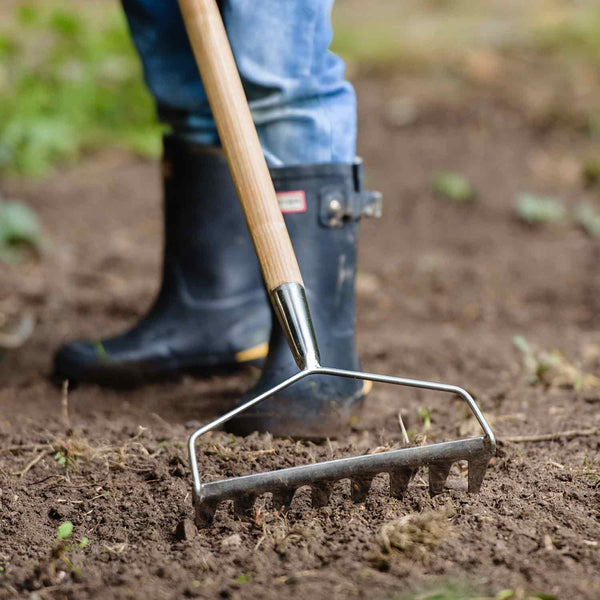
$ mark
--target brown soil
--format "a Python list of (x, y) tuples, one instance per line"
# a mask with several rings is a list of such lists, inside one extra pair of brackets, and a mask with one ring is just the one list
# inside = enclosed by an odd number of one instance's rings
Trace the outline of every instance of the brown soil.
[[(1, 266), (0, 312), (6, 319), (30, 310), (37, 322), (31, 341), (0, 356), (0, 598), (178, 598), (184, 596), (244, 598), (400, 598), (412, 591), (455, 585), (494, 597), (501, 589), (515, 589), (515, 599), (539, 592), (566, 598), (600, 598), (600, 434), (542, 442), (501, 444), (479, 495), (468, 495), (460, 484), (433, 498), (428, 495), (424, 474), (417, 477), (403, 501), (390, 498), (379, 478), (365, 504), (351, 504), (347, 481), (339, 484), (328, 507), (314, 510), (301, 490), (287, 514), (276, 514), (263, 502), (252, 521), (235, 519), (228, 508), (219, 511), (213, 528), (181, 537), (181, 520), (191, 517), (191, 483), (184, 443), (195, 426), (225, 411), (249, 385), (256, 373), (151, 386), (135, 392), (113, 392), (82, 386), (68, 395), (68, 421), (59, 391), (46, 380), (52, 351), (65, 339), (120, 330), (144, 311), (155, 290), (160, 254), (160, 199), (158, 166), (120, 153), (95, 157), (44, 184), (2, 183), (2, 194), (27, 200), (38, 211), (50, 242), (42, 258), (17, 267)], [(597, 242), (572, 225), (532, 229), (516, 221), (512, 205), (518, 192), (552, 193), (572, 205), (596, 193), (582, 188), (578, 168), (593, 149), (584, 134), (560, 129), (535, 130), (522, 116), (480, 92), (435, 93), (417, 79), (364, 77), (357, 83), (361, 109), (361, 146), (372, 185), (385, 193), (385, 219), (363, 223), (358, 322), (362, 362), (368, 370), (462, 384), (475, 394), (500, 438), (600, 427), (600, 391), (594, 381), (579, 387), (580, 374), (600, 372), (600, 250)], [(209, 479), (360, 453), (399, 442), (398, 411), (413, 434), (435, 441), (476, 432), (460, 402), (411, 390), (374, 388), (362, 419), (347, 438), (320, 445), (253, 436), (238, 440), (219, 432), (200, 442), (199, 465)], [(518, 333), (540, 350), (561, 350), (560, 375), (532, 386), (511, 338)], [(436, 169), (467, 174), (480, 193), (476, 203), (461, 206), (431, 194), (429, 180)], [(417, 97), (417, 113), (402, 126), (388, 108), (397, 95)], [(57, 526), (69, 519), (75, 528), (69, 544), (56, 539)], [(432, 425), (426, 432), (418, 407), (430, 409)]]

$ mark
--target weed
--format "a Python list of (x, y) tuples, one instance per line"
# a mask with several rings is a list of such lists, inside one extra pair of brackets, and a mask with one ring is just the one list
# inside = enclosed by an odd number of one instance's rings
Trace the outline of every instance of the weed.
[(600, 484), (600, 470), (596, 469), (592, 462), (586, 454), (583, 460), (583, 468), (578, 470), (578, 475), (586, 480), (588, 484), (592, 487), (598, 487)]
[(419, 416), (423, 422), (424, 428), (425, 430), (429, 430), (431, 427), (431, 414), (430, 409), (423, 407), (419, 407), (417, 412)]
[(590, 206), (585, 204), (581, 204), (575, 210), (575, 220), (591, 237), (600, 238), (600, 214)]
[(59, 542), (52, 550), (52, 556), (54, 560), (61, 561), (66, 565), (73, 574), (79, 577), (81, 576), (81, 570), (73, 563), (72, 554), (74, 551), (83, 549), (89, 545), (89, 538), (84, 537), (76, 544), (71, 543), (71, 540), (74, 528), (73, 523), (69, 521), (65, 521), (58, 527), (56, 535)]
[(600, 378), (592, 374), (583, 372), (580, 368), (572, 364), (557, 350), (548, 351), (532, 348), (523, 336), (513, 336), (513, 344), (521, 353), (528, 381), (532, 385), (541, 384), (549, 388), (564, 388), (586, 393), (597, 392), (600, 388)]
[(40, 226), (34, 211), (20, 201), (0, 201), (0, 261), (9, 262), (17, 262), (26, 250), (40, 251), (43, 245), (43, 240)]
[(476, 194), (468, 179), (461, 175), (455, 173), (445, 172), (439, 172), (434, 175), (432, 179), (432, 187), (434, 192), (439, 196), (447, 198), (457, 203), (464, 203), (469, 202), (475, 199)]
[(88, 459), (92, 458), (93, 451), (87, 442), (76, 437), (69, 437), (68, 439), (55, 442), (54, 447), (55, 451), (54, 458), (59, 465), (67, 469), (75, 467), (77, 463), (81, 459)]
[(538, 196), (531, 194), (522, 194), (516, 199), (515, 208), (518, 218), (528, 224), (556, 224), (564, 222), (567, 214), (563, 203), (559, 198)]
[(70, 538), (72, 534), (73, 530), (73, 523), (69, 521), (65, 521), (58, 527), (57, 534), (57, 538), (62, 540), (66, 540)]

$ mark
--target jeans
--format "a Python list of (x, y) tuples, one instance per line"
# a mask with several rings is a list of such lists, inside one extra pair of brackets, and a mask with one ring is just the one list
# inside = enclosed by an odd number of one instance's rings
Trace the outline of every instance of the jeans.
[[(344, 78), (344, 62), (328, 49), (332, 36), (330, 17), (333, 0), (221, 0), (219, 4), (265, 156), (270, 167), (275, 167), (311, 163), (350, 162), (354, 159), (356, 138), (356, 101), (353, 88)], [(176, 133), (198, 143), (212, 145), (219, 144), (217, 131), (189, 43), (176, 0), (122, 0), (134, 42), (142, 60), (146, 82), (157, 103), (159, 118)]]

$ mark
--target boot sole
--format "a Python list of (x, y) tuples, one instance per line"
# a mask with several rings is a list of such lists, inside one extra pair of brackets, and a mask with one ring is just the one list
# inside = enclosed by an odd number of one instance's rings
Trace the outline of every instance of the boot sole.
[(49, 378), (56, 386), (62, 386), (64, 381), (68, 379), (70, 388), (74, 389), (80, 385), (93, 384), (104, 388), (118, 390), (131, 390), (155, 383), (180, 382), (186, 375), (200, 380), (215, 375), (227, 375), (252, 369), (261, 369), (264, 364), (264, 357), (259, 357), (243, 361), (236, 361), (238, 354), (233, 357), (220, 357), (215, 363), (186, 365), (162, 370), (153, 369), (144, 364), (136, 364), (130, 363), (119, 367), (90, 369), (85, 373), (79, 376), (70, 376), (56, 371), (50, 374)]

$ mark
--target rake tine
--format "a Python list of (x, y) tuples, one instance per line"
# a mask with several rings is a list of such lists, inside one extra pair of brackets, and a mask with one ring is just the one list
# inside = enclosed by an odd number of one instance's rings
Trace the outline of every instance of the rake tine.
[(245, 516), (247, 517), (252, 515), (255, 498), (251, 493), (246, 495), (240, 495), (234, 499), (234, 513), (239, 516)]
[(480, 490), (486, 471), (489, 460), (487, 457), (484, 459), (473, 459), (468, 462), (468, 493), (476, 493)]
[(373, 477), (367, 476), (369, 477), (351, 478), (351, 500), (355, 503), (363, 502), (366, 498), (370, 489)]
[(390, 496), (397, 498), (402, 498), (410, 482), (416, 471), (415, 469), (405, 468), (390, 471)]
[(277, 510), (282, 509), (287, 509), (291, 505), (296, 489), (285, 489), (285, 488), (272, 492), (272, 507)]
[(430, 493), (433, 495), (442, 493), (452, 464), (452, 461), (433, 463), (429, 465), (429, 485)]
[(218, 503), (218, 501), (207, 501), (209, 500), (199, 501), (195, 498), (194, 500), (196, 521), (199, 527), (207, 527), (212, 524)]
[(332, 492), (333, 488), (333, 484), (329, 482), (323, 482), (321, 483), (312, 485), (311, 493), (311, 497), (312, 503), (313, 508), (321, 508), (328, 505), (330, 496)]

